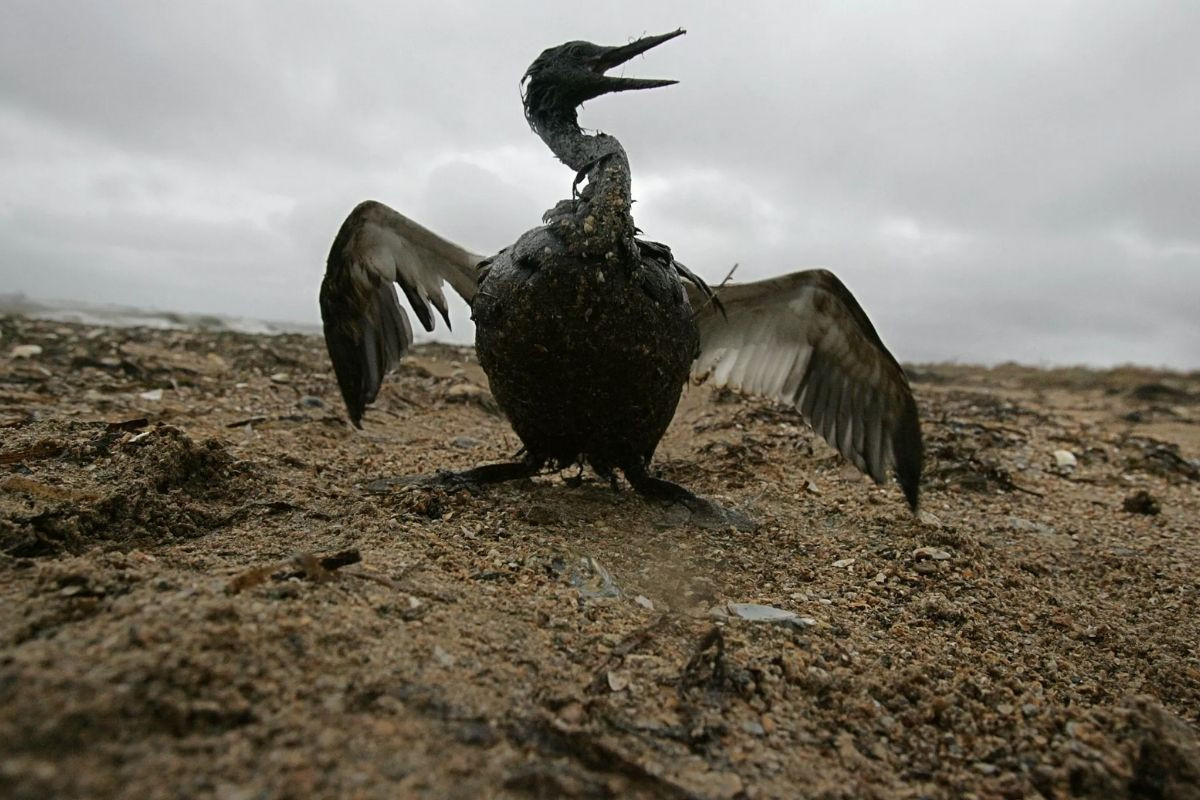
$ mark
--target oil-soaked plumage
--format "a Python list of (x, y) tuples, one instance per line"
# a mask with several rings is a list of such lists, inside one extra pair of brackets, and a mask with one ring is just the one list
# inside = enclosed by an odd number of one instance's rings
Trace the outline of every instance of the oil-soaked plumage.
[(576, 108), (605, 93), (670, 85), (673, 81), (609, 77), (604, 72), (680, 34), (682, 30), (610, 48), (577, 41), (544, 51), (525, 73), (523, 99), (529, 125), (575, 175), (571, 196), (546, 213), (542, 225), (522, 234), (514, 244), (488, 259), (468, 252), (381, 204), (368, 200), (353, 211), (334, 240), (320, 297), (327, 344), (351, 419), (357, 426), (387, 372), (407, 350), (413, 334), (394, 287), (398, 282), (426, 330), (433, 330), (432, 305), (448, 323), (441, 286), (445, 280), (472, 305), (478, 356), (494, 395), (525, 447), (522, 460), (424, 479), (446, 485), (506, 480), (583, 462), (614, 482), (616, 469), (643, 495), (677, 500), (695, 508), (714, 508), (678, 485), (649, 475), (649, 465), (689, 376), (773, 398), (793, 406), (832, 445), (880, 484), (893, 467), (911, 507), (918, 503), (922, 446), (915, 404), (903, 372), (845, 285), (826, 270), (808, 270), (757, 283), (723, 285), (717, 296), (661, 244), (639, 239), (631, 214), (631, 178), (627, 156), (617, 139), (604, 133), (586, 134), (577, 125)]

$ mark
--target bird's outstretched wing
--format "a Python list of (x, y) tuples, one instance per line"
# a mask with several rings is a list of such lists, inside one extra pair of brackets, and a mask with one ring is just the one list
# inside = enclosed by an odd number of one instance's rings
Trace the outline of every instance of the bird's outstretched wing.
[(725, 315), (689, 286), (700, 330), (700, 354), (692, 369), (695, 378), (767, 397), (795, 407), (816, 432), (877, 483), (884, 483), (889, 467), (893, 467), (910, 507), (917, 508), (922, 456), (922, 441), (915, 402), (902, 368), (886, 348), (859, 304), (838, 277), (820, 268), (753, 283), (727, 285), (717, 290)]
[(360, 428), (365, 406), (375, 399), (384, 377), (410, 346), (414, 334), (406, 314), (399, 304), (394, 284), (399, 283), (425, 330), (433, 330), (432, 304), (449, 327), (448, 311), (442, 285), (445, 280), (469, 303), (479, 288), (475, 265), (484, 259), (457, 246), (379, 202), (365, 201), (353, 210), (342, 225), (332, 245), (319, 297), (326, 343), (351, 421)]

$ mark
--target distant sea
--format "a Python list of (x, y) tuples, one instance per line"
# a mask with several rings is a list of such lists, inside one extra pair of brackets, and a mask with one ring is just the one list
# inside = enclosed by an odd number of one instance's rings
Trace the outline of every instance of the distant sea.
[(271, 335), (288, 333), (321, 334), (321, 326), (314, 324), (272, 321), (229, 316), (143, 309), (117, 305), (95, 304), (75, 301), (37, 300), (18, 294), (0, 294), (0, 314), (19, 314), (30, 318), (111, 327), (146, 327), (160, 329), (197, 330), (217, 332), (224, 331)]

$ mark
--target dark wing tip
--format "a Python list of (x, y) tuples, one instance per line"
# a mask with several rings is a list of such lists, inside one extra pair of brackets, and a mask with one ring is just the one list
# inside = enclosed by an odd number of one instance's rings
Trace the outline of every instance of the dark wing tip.
[(339, 389), (351, 422), (357, 428), (362, 429), (361, 421), (368, 401), (367, 377), (363, 358), (361, 354), (363, 343), (361, 335), (356, 335), (352, 327), (344, 321), (332, 320), (327, 315), (324, 327), (324, 336)]
[(892, 445), (895, 461), (895, 472), (908, 504), (914, 513), (918, 510), (923, 456), (923, 443), (916, 406), (911, 394), (906, 394), (904, 407), (893, 434)]
[(351, 422), (356, 427), (362, 429), (361, 421), (366, 405), (363, 388), (365, 383), (363, 374), (358, 367), (353, 353), (357, 348), (352, 338), (334, 330), (329, 326), (325, 327), (325, 339), (341, 395)]
[(350, 421), (360, 430), (366, 406), (376, 398), (385, 374), (394, 366), (411, 342), (411, 333), (392, 285), (379, 283), (365, 297), (350, 286), (327, 278), (322, 287), (320, 298), (325, 341)]
[(400, 285), (406, 296), (413, 310), (424, 329), (428, 332), (432, 331), (434, 327), (434, 321), (428, 305), (418, 292), (415, 286), (409, 284), (407, 281), (401, 280)]

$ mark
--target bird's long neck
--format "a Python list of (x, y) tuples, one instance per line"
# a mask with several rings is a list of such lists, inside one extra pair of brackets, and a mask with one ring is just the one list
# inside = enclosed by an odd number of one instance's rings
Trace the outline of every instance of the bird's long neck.
[(628, 172), (628, 161), (625, 153), (617, 138), (604, 133), (586, 134), (580, 129), (574, 111), (566, 112), (557, 111), (533, 116), (530, 121), (533, 129), (562, 162), (578, 172), (593, 166), (596, 161), (607, 156), (624, 162), (626, 174)]
[(586, 176), (589, 186), (584, 194), (586, 205), (582, 212), (593, 217), (592, 228), (599, 228), (596, 232), (613, 239), (632, 240), (634, 230), (631, 214), (631, 174), (627, 156), (619, 141), (614, 137), (604, 133), (586, 134), (579, 128), (575, 111), (561, 111), (530, 115), (530, 123), (534, 130), (561, 161), (582, 176)]

